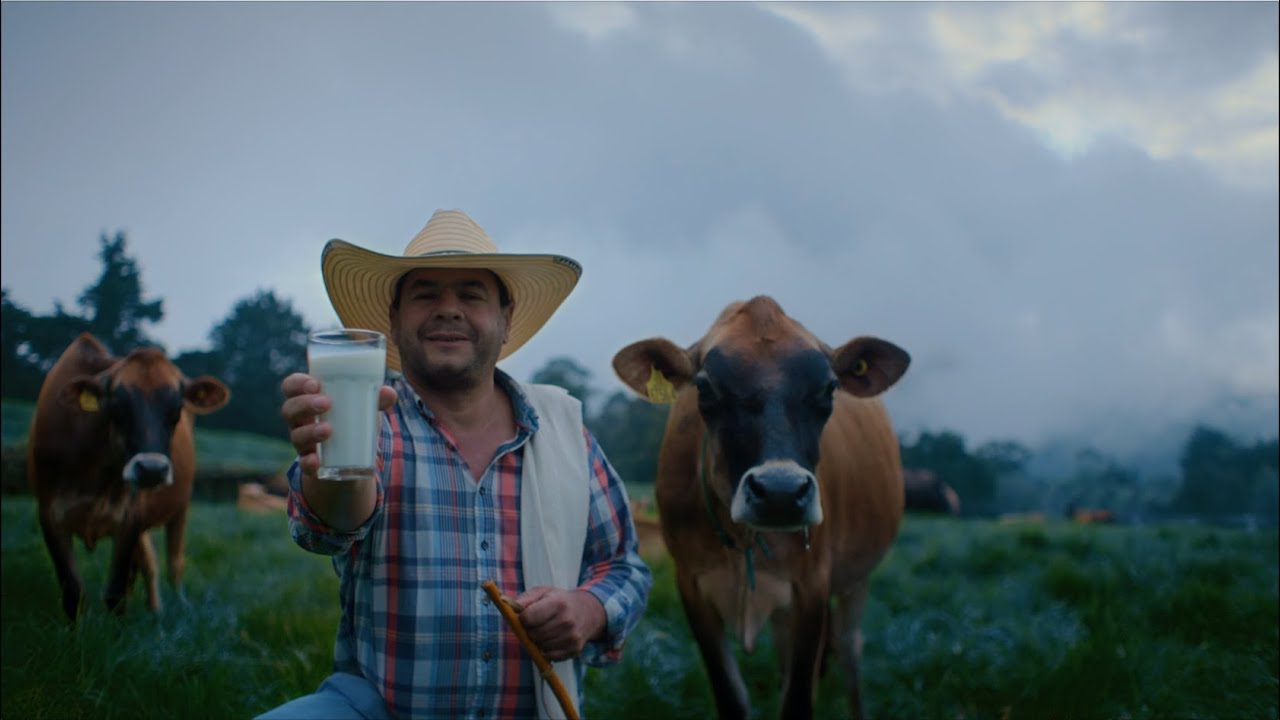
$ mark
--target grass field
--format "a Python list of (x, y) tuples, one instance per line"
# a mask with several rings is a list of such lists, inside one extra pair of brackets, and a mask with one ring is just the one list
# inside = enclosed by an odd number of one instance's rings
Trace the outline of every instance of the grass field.
[[(864, 690), (869, 711), (879, 718), (1277, 718), (1278, 574), (1277, 534), (1190, 528), (1133, 528), (1059, 525), (1011, 526), (986, 522), (911, 517), (887, 560), (875, 573), (865, 626)], [(197, 503), (191, 526), (185, 604), (166, 589), (164, 614), (149, 615), (138, 587), (124, 618), (107, 617), (100, 600), (110, 550), (77, 551), (90, 597), (88, 610), (74, 630), (61, 619), (54, 575), (39, 535), (31, 499), (4, 498), (2, 535), (3, 718), (245, 718), (313, 689), (329, 670), (336, 621), (336, 582), (327, 559), (307, 554), (291, 544), (282, 515), (242, 515), (229, 505)], [(678, 606), (669, 562), (653, 562), (656, 583), (647, 614), (628, 643), (623, 663), (588, 675), (585, 718), (705, 718), (714, 716), (706, 680)], [(765, 644), (742, 663), (759, 718), (775, 717), (779, 684), (767, 636)], [(847, 713), (831, 673), (820, 687), (819, 717), (841, 717)]]

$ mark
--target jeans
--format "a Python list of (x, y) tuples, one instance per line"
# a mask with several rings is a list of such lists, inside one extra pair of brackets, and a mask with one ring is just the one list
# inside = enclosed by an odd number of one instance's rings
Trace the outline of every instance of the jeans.
[(390, 720), (391, 717), (379, 692), (369, 681), (359, 675), (337, 672), (325, 679), (315, 693), (297, 698), (258, 716), (257, 720)]

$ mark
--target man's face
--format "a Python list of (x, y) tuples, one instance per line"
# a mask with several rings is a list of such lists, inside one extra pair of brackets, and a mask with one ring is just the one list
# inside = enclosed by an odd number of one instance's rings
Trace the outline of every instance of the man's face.
[(391, 331), (401, 356), (402, 369), (407, 377), (434, 389), (446, 391), (471, 387), (491, 377), (502, 347), (508, 338), (513, 306), (501, 307), (497, 279), (490, 271), (463, 269), (421, 269), (410, 272), (403, 283), (399, 298), (399, 307), (390, 308)]

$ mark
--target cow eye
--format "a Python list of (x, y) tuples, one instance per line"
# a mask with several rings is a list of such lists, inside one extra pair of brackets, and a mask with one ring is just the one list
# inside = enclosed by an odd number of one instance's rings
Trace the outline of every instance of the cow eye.
[(114, 396), (108, 396), (108, 401), (106, 404), (107, 411), (112, 417), (122, 419), (130, 417), (133, 409), (127, 396), (118, 395)]
[(694, 381), (697, 389), (699, 406), (704, 409), (712, 407), (718, 404), (720, 400), (720, 396), (709, 379), (704, 375), (697, 375)]
[(814, 402), (818, 407), (828, 408), (832, 405), (835, 392), (840, 384), (834, 379), (828, 381), (813, 397)]

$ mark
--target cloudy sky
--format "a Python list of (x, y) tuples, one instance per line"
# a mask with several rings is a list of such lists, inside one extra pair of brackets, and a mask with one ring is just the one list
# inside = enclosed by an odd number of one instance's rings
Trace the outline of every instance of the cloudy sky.
[[(150, 296), (164, 298), (166, 317), (154, 332), (173, 351), (206, 347), (208, 333), (237, 300), (266, 287), (290, 298), (314, 327), (335, 323), (319, 274), (320, 249), (333, 237), (397, 254), (437, 207), (466, 209), (506, 251), (570, 254), (586, 267), (581, 284), (544, 331), (504, 364), (519, 379), (562, 353), (587, 366), (601, 390), (619, 389), (608, 361), (630, 341), (657, 335), (691, 344), (727, 302), (766, 293), (832, 346), (863, 333), (894, 340), (914, 356), (910, 372), (885, 398), (900, 428), (956, 428), (975, 442), (1010, 436), (1032, 444), (1062, 433), (1086, 432), (1104, 448), (1130, 433), (1206, 415), (1234, 402), (1274, 407), (1278, 382), (1278, 61), (1276, 3), (931, 4), (543, 3), (3, 3), (1, 280), (16, 302), (39, 313), (68, 304), (98, 275), (98, 236), (124, 230)], [(1258, 433), (1275, 433), (1275, 414), (1264, 414)]]

